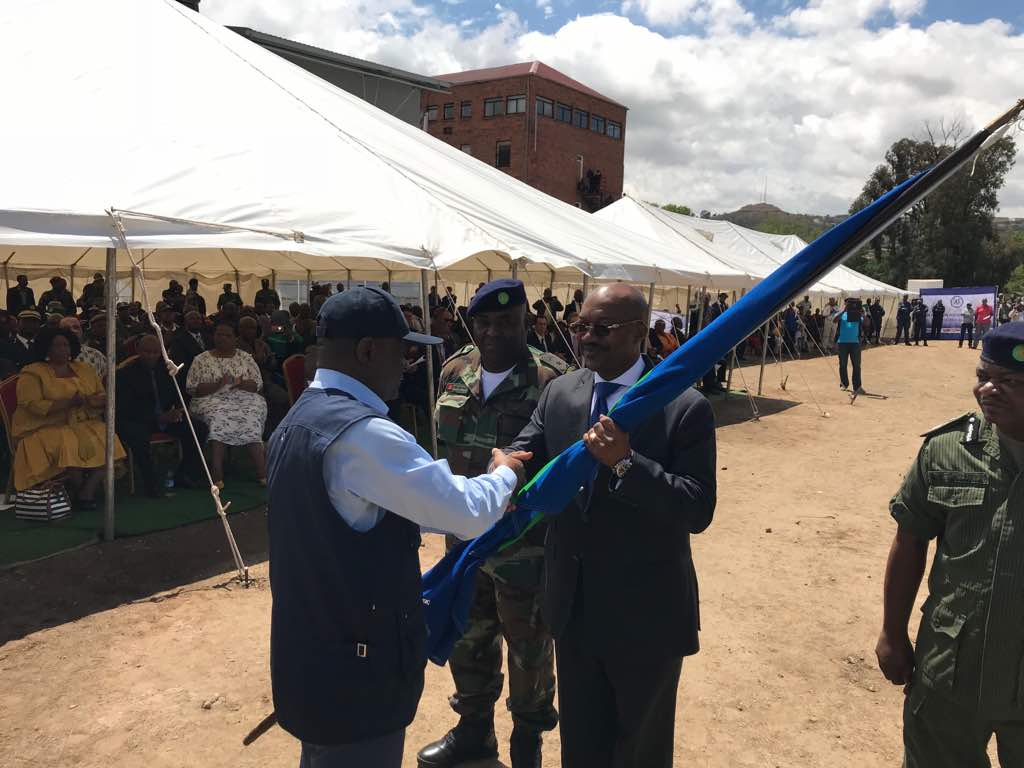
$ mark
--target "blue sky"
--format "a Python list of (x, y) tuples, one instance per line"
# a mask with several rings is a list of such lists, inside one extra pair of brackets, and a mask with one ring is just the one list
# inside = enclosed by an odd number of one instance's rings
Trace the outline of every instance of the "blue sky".
[[(438, 0), (435, 6), (438, 16), (454, 23), (468, 22), (464, 26), (480, 27), (495, 23), (503, 10), (513, 11), (533, 30), (550, 33), (577, 16), (584, 16), (602, 13), (622, 13), (622, 3), (617, 0), (551, 0), (545, 3), (534, 0)], [(923, 10), (908, 21), (912, 26), (921, 27), (937, 21), (953, 20), (963, 23), (974, 24), (990, 19), (997, 19), (1009, 23), (1018, 31), (1024, 29), (1024, 3), (1019, 0), (928, 0)], [(743, 7), (755, 16), (759, 24), (770, 23), (771, 19), (807, 4), (806, 0), (742, 0)], [(869, 23), (874, 27), (892, 24), (895, 20), (891, 13), (881, 13)], [(663, 32), (678, 32), (679, 28), (647, 23), (648, 27)], [(644, 21), (644, 14), (639, 10), (631, 10), (624, 15), (636, 21)]]

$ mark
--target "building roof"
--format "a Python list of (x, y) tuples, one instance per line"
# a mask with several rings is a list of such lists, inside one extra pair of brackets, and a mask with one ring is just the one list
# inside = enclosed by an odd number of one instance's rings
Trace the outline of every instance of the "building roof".
[(400, 82), (426, 90), (444, 92), (450, 92), (450, 84), (436, 79), (349, 56), (244, 27), (230, 26), (228, 28), (248, 39), (267, 48), (280, 50), (324, 64)]
[(609, 103), (627, 109), (624, 105), (602, 94), (542, 62), (536, 60), (503, 66), (438, 75), (437, 79), (456, 85), (533, 75), (581, 92)]

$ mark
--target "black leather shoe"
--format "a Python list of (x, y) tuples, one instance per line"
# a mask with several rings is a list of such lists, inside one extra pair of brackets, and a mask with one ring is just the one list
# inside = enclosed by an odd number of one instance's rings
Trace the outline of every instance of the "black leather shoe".
[(440, 739), (424, 747), (417, 755), (418, 768), (453, 768), (466, 762), (498, 758), (497, 743), (492, 722), (476, 723), (468, 723), (461, 719), (459, 724)]
[(514, 726), (510, 742), (511, 768), (542, 768), (542, 740), (541, 733), (536, 730)]

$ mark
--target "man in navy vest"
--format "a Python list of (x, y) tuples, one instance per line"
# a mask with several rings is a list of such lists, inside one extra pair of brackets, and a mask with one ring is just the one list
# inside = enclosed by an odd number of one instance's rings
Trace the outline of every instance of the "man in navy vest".
[(446, 461), (436, 461), (387, 416), (386, 402), (397, 397), (408, 342), (437, 345), (441, 339), (411, 332), (396, 300), (378, 288), (356, 288), (330, 297), (321, 308), (316, 331), (321, 340), (315, 378), (271, 437), (268, 449), (270, 574), (273, 597), (271, 636), (271, 677), (278, 724), (302, 742), (301, 768), (352, 766), (400, 768), (406, 727), (415, 715), (424, 680), (426, 630), (421, 607), (419, 549), (421, 528), (472, 539), (501, 518), (523, 476), (523, 464), (532, 454), (494, 451), (495, 471), (470, 479), (452, 474)]

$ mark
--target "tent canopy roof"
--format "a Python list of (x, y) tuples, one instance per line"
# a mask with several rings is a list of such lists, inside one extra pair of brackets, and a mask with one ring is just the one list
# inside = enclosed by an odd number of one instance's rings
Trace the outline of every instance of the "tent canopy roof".
[[(396, 263), (416, 269), (449, 267), (469, 259), (524, 259), (556, 269), (579, 268), (595, 277), (670, 284), (701, 282), (727, 287), (750, 284), (746, 274), (696, 253), (684, 264), (662, 243), (641, 238), (550, 197), (391, 116), (171, 0), (112, 0), (99, 4), (68, 0), (37, 0), (30, 4), (0, 4), (0, 69), (21, 74), (5, 83), (7, 102), (19, 104), (19, 119), (0, 124), (5, 182), (0, 188), (0, 246), (103, 248), (119, 245), (105, 210), (121, 211), (131, 247), (148, 250), (265, 251), (265, 266), (292, 267), (283, 254)], [(94, 114), (99, 104), (106, 110), (102, 119), (68, 121), (68, 114)]]

